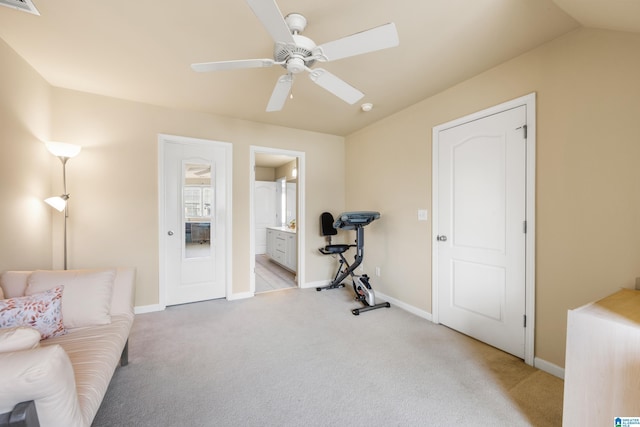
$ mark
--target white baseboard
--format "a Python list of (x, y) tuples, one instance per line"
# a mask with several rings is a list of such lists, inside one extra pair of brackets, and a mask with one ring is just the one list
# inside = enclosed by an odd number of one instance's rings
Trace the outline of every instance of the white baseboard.
[(328, 280), (321, 280), (323, 281), (318, 281), (306, 283), (300, 285), (300, 288), (304, 289), (322, 287), (327, 285), (331, 282)]
[(159, 304), (155, 304), (153, 305), (138, 306), (134, 307), (134, 313), (137, 314), (141, 314), (154, 312), (166, 310), (164, 309), (167, 308)]
[(377, 300), (379, 296), (381, 300), (386, 301), (400, 308), (417, 316), (425, 319), (432, 322), (432, 314), (426, 311), (417, 308), (413, 306), (377, 291), (375, 292), (376, 300)]
[(240, 293), (234, 293), (227, 297), (226, 299), (229, 301), (251, 298), (255, 296), (253, 292), (244, 292)]
[[(138, 306), (134, 307), (134, 314), (141, 314), (161, 311), (165, 310), (166, 307), (160, 304), (153, 304), (155, 305)], [(242, 293), (235, 293), (226, 298), (226, 299), (230, 301), (244, 299), (253, 297), (255, 293), (249, 292), (244, 292)]]
[(545, 360), (536, 357), (534, 360), (534, 367), (546, 372), (559, 378), (564, 380), (564, 368), (560, 367)]

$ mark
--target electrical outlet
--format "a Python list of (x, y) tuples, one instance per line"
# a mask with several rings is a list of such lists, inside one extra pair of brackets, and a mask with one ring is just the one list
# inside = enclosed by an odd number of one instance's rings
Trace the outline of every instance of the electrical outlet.
[(427, 221), (428, 219), (428, 210), (424, 209), (419, 209), (417, 213), (418, 220), (421, 221)]
[(375, 269), (375, 273), (377, 277), (380, 277), (381, 275), (381, 271), (380, 267), (376, 267)]

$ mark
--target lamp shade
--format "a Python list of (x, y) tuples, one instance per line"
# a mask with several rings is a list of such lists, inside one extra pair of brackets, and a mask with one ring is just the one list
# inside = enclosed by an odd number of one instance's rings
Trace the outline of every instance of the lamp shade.
[(58, 157), (72, 158), (78, 155), (81, 150), (81, 146), (73, 144), (58, 142), (49, 141), (45, 143), (46, 146), (49, 152)]
[(63, 195), (65, 196), (58, 196), (52, 197), (45, 199), (45, 202), (51, 206), (52, 207), (61, 212), (65, 209), (68, 197), (69, 196)]

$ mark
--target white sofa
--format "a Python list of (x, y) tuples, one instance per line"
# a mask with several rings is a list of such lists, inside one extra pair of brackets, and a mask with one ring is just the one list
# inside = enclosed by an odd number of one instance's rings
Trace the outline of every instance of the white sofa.
[[(90, 426), (100, 406), (116, 367), (127, 364), (128, 336), (134, 320), (133, 302), (134, 298), (135, 271), (132, 267), (100, 270), (35, 271), (7, 271), (0, 276), (0, 303), (0, 415), (0, 425), (12, 425), (7, 421), (10, 416), (27, 419), (22, 425), (29, 425), (29, 420), (35, 416), (41, 427), (86, 427)], [(20, 319), (20, 313), (39, 305), (32, 303), (26, 310), (16, 309), (14, 304), (23, 304), (39, 297), (48, 298), (49, 307), (61, 315), (64, 331), (56, 330), (53, 337), (46, 337), (59, 323), (60, 318), (53, 321), (49, 318), (35, 320), (27, 319), (37, 328), (12, 326), (7, 321), (7, 314)], [(55, 306), (56, 297), (60, 300), (59, 306)]]

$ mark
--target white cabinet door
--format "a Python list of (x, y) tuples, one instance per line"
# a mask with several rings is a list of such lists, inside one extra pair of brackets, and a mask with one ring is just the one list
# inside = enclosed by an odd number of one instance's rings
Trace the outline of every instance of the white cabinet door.
[(296, 234), (286, 233), (286, 267), (296, 272), (297, 265)]
[(266, 252), (269, 257), (273, 258), (274, 251), (275, 247), (275, 231), (267, 228), (266, 233), (267, 235)]
[(275, 245), (273, 255), (273, 259), (282, 265), (286, 265), (286, 237), (284, 233), (276, 230), (275, 235)]

